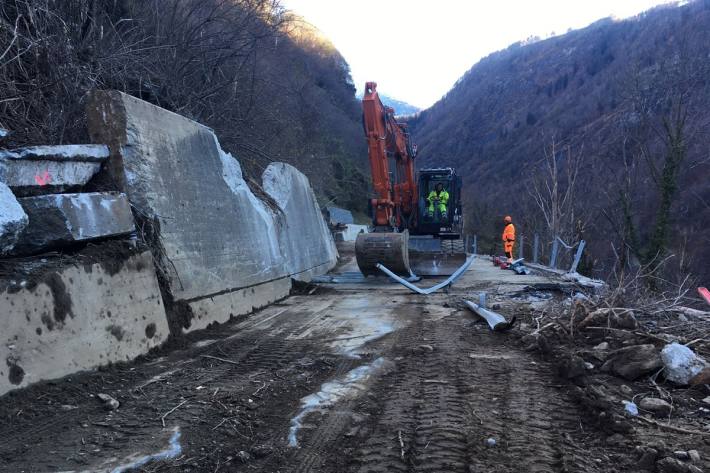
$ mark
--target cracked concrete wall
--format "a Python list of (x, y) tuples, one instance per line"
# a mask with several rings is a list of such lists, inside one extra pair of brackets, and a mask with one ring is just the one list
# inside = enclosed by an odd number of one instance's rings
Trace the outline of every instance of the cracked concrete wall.
[(245, 181), (238, 161), (222, 150), (212, 130), (192, 120), (116, 91), (96, 91), (88, 104), (89, 129), (94, 142), (109, 144), (110, 155), (107, 171), (127, 195), (137, 214), (155, 229), (155, 252), (160, 261), (171, 306), (181, 308), (173, 312), (172, 330), (190, 331), (243, 314), (286, 296), (290, 289), (290, 276), (308, 280), (312, 274), (322, 274), (334, 266), (337, 256), (332, 238), (326, 228), (307, 179), (294, 168), (283, 165), (271, 167), (264, 174), (264, 187), (282, 208), (273, 209), (255, 196)]
[(43, 380), (55, 379), (78, 371), (92, 369), (107, 363), (131, 360), (165, 341), (169, 334), (167, 320), (150, 253), (145, 252), (108, 265), (97, 263), (51, 270), (35, 281), (19, 280), (0, 291), (0, 304), (3, 310), (0, 319), (0, 395), (10, 390)]

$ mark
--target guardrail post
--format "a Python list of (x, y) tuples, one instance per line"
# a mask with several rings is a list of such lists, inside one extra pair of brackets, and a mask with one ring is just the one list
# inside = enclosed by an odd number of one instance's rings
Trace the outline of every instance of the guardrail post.
[(577, 267), (581, 259), (582, 254), (586, 244), (586, 240), (581, 240), (580, 242), (571, 267), (569, 272), (571, 273), (575, 273), (577, 269)]
[(536, 232), (536, 234), (534, 234), (533, 255), (533, 263), (536, 264), (538, 263), (538, 254), (539, 240), (539, 236)]
[(552, 251), (551, 253), (549, 266), (554, 269), (556, 269), (557, 259), (559, 247), (559, 243), (558, 238), (559, 237), (555, 236), (553, 242)]
[(519, 256), (520, 259), (524, 258), (524, 236), (520, 234)]

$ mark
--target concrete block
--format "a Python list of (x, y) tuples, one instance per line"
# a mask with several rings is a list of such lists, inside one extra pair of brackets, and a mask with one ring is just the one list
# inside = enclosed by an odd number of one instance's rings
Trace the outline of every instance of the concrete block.
[(18, 199), (29, 218), (29, 224), (20, 236), (20, 240), (13, 251), (15, 253), (29, 253), (63, 244), (131, 233), (135, 230), (133, 217), (126, 195), (118, 193), (82, 193), (78, 194), (55, 194)]
[(64, 145), (60, 146), (38, 146), (6, 151), (0, 151), (0, 180), (10, 187), (23, 193), (30, 193), (39, 189), (49, 192), (58, 192), (84, 185), (100, 170), (102, 162), (107, 160), (109, 155), (108, 147), (104, 145)]
[[(174, 301), (187, 303), (191, 310), (189, 316), (173, 323), (186, 331), (207, 325), (212, 321), (223, 321), (283, 297), (287, 278), (296, 273), (297, 278), (326, 271), (335, 261), (335, 250), (331, 237), (323, 233), (325, 226), (307, 179), (293, 168), (285, 170), (283, 180), (296, 195), (292, 205), (285, 196), (280, 196), (284, 209), (271, 208), (254, 195), (244, 180), (239, 162), (221, 148), (212, 130), (184, 117), (122, 93), (113, 91), (98, 91), (93, 94), (88, 107), (89, 128), (93, 141), (109, 144), (111, 156), (106, 168), (112, 179), (122, 185), (132, 204), (157, 231), (157, 242), (161, 248), (156, 253), (166, 271), (167, 289)], [(252, 302), (240, 302), (252, 288), (262, 293)], [(266, 284), (284, 279), (270, 289)], [(270, 178), (277, 184), (278, 175)], [(297, 214), (288, 215), (296, 208)]]
[(0, 254), (6, 253), (13, 249), (18, 240), (21, 233), (28, 224), (28, 217), (10, 189), (0, 181)]
[(282, 211), (277, 216), (277, 236), (288, 274), (299, 280), (309, 280), (315, 274), (323, 274), (333, 267), (337, 260), (337, 250), (331, 234), (321, 213), (314, 193), (306, 176), (292, 166), (284, 163), (271, 163), (262, 175), (263, 188), (276, 202)]
[(170, 333), (150, 252), (126, 256), (123, 260), (109, 264), (95, 263), (82, 266), (69, 266), (49, 271), (35, 279), (10, 286), (7, 281), (0, 281), (0, 313), (0, 394), (39, 381), (59, 378), (78, 371), (90, 369), (113, 362), (131, 360), (165, 341)]

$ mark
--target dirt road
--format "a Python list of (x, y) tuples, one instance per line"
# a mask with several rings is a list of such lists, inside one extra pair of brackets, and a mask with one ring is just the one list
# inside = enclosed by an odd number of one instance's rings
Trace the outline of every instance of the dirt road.
[[(358, 281), (352, 263), (340, 267), (340, 283), (305, 287), (302, 292), (241, 320), (193, 335), (182, 349), (159, 352), (135, 363), (44, 384), (0, 398), (0, 470), (10, 472), (126, 471), (257, 472), (421, 472), (615, 471), (628, 450), (609, 447), (568, 394), (570, 387), (556, 378), (554, 368), (526, 351), (514, 333), (494, 333), (461, 306), (460, 299), (486, 290), (491, 303), (498, 299), (507, 316), (529, 309), (525, 286), (550, 282), (541, 276), (517, 276), (479, 259), (448, 293), (420, 297), (395, 284)], [(102, 392), (119, 401), (120, 407), (111, 411), (95, 396)]]

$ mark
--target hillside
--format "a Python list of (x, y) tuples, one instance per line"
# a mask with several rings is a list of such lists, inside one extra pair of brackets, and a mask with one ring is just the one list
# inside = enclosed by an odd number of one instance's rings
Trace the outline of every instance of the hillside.
[(710, 1), (699, 1), (679, 7), (660, 7), (625, 21), (601, 20), (586, 28), (542, 41), (525, 44), (519, 43), (487, 57), (472, 67), (438, 103), (409, 121), (419, 146), (419, 165), (453, 165), (465, 176), (468, 231), (481, 235), (491, 251), (504, 214), (513, 213), (523, 233), (552, 233), (537, 199), (541, 194), (549, 222), (551, 197), (544, 184), (552, 184), (549, 169), (556, 169), (559, 202), (572, 182), (570, 197), (556, 207), (555, 232), (572, 241), (584, 237), (591, 243), (585, 268), (601, 276), (607, 275), (619, 254), (621, 264), (639, 267), (674, 253), (671, 263), (684, 272), (691, 270), (698, 276), (710, 277), (710, 237), (705, 230), (710, 224), (710, 178), (708, 130), (710, 103), (707, 46), (710, 42)]
[(118, 89), (213, 127), (223, 146), (237, 157), (249, 175), (259, 175), (271, 161), (284, 161), (295, 165), (309, 176), (321, 201), (355, 209), (364, 206), (366, 149), (361, 134), (360, 113), (347, 63), (327, 39), (323, 38), (314, 28), (270, 1), (168, 0), (157, 2), (123, 0), (108, 2), (71, 0), (45, 3), (45, 8), (37, 8), (37, 2), (0, 2), (0, 43), (4, 52), (0, 67), (0, 127), (10, 130), (12, 134), (0, 144), (4, 147), (87, 142), (84, 106), (90, 89)]

